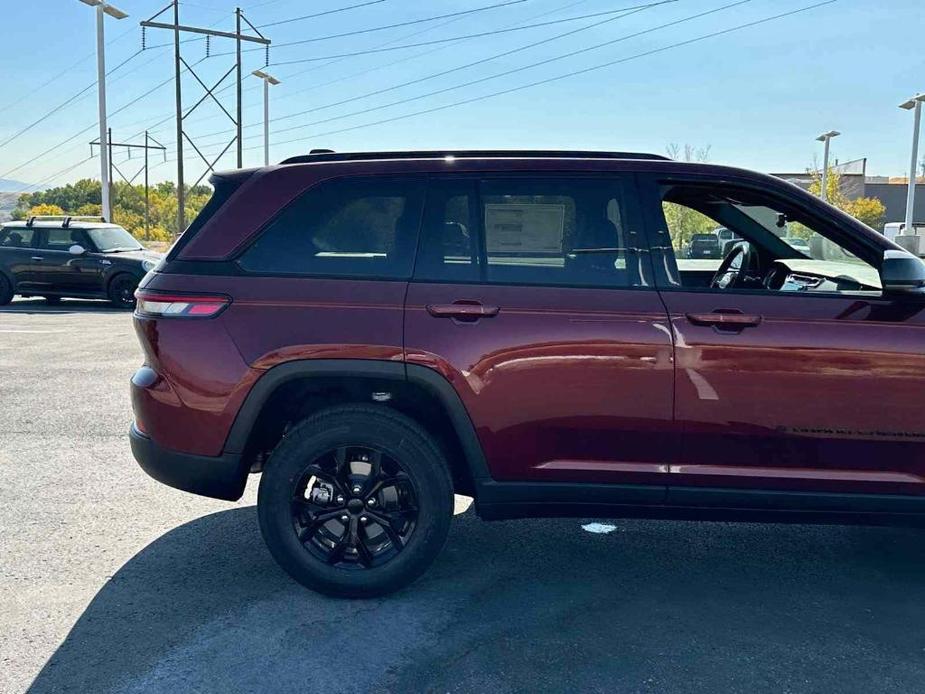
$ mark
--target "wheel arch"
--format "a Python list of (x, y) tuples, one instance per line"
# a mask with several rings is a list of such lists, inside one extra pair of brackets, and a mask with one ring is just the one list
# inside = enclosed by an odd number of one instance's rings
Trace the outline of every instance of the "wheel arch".
[(265, 452), (280, 440), (287, 425), (303, 419), (319, 409), (335, 404), (372, 401), (372, 392), (387, 392), (390, 397), (386, 405), (415, 419), (436, 438), (443, 448), (451, 468), (456, 489), (461, 493), (473, 495), (481, 482), (490, 479), (489, 469), (474, 427), (466, 409), (452, 385), (439, 373), (426, 367), (393, 361), (353, 359), (312, 359), (287, 362), (273, 367), (257, 380), (245, 399), (226, 438), (224, 453), (238, 454), (249, 461), (252, 469), (260, 469)]

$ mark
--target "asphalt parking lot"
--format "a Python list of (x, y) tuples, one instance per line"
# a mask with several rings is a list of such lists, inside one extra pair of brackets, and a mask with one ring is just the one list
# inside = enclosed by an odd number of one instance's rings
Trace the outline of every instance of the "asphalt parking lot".
[(0, 691), (149, 692), (362, 692), (576, 692), (925, 692), (925, 532), (899, 529), (629, 521), (615, 521), (612, 533), (587, 532), (584, 519), (483, 524), (469, 511), (457, 517), (446, 549), (434, 567), (410, 589), (392, 597), (369, 601), (338, 601), (307, 592), (276, 567), (262, 543), (256, 524), (254, 483), (238, 504), (213, 501), (171, 490), (147, 478), (131, 459), (126, 436), (130, 415), (126, 382), (140, 360), (129, 315), (92, 302), (69, 302), (53, 309), (30, 299), (0, 310)]

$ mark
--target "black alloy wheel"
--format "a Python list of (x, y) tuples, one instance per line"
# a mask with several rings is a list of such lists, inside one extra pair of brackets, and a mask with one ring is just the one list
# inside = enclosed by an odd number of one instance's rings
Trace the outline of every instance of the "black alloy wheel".
[(277, 563), (301, 584), (328, 595), (354, 598), (380, 596), (399, 590), (417, 579), (431, 565), (445, 544), (453, 514), (453, 481), (439, 442), (417, 421), (384, 405), (348, 404), (323, 409), (289, 428), (266, 462), (260, 479), (257, 515), (264, 540)]
[(136, 300), (134, 294), (138, 284), (138, 280), (131, 275), (123, 274), (117, 276), (111, 281), (108, 294), (110, 300), (116, 307), (129, 309), (134, 308)]
[(398, 462), (379, 451), (363, 446), (342, 446), (327, 452), (306, 467), (301, 480), (297, 483), (292, 501), (293, 527), (301, 544), (316, 557), (329, 565), (351, 569), (365, 569), (379, 566), (395, 557), (406, 545), (414, 531), (418, 516), (417, 497), (413, 483)]

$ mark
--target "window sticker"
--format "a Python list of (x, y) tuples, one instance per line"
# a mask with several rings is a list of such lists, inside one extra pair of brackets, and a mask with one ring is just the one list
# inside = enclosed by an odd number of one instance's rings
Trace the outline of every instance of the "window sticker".
[(485, 208), (485, 232), (487, 252), (490, 254), (515, 253), (561, 254), (563, 251), (565, 206), (557, 204), (509, 203), (486, 203)]

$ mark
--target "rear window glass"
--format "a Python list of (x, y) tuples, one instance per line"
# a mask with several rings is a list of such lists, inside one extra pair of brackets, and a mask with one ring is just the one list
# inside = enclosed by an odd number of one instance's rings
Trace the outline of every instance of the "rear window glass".
[(245, 271), (260, 273), (391, 278), (408, 278), (411, 273), (423, 198), (423, 182), (415, 180), (360, 179), (334, 181), (316, 186), (288, 206), (259, 236), (238, 262)]
[(13, 228), (0, 230), (0, 247), (17, 248), (22, 248), (31, 247), (33, 241), (34, 229), (30, 228)]

